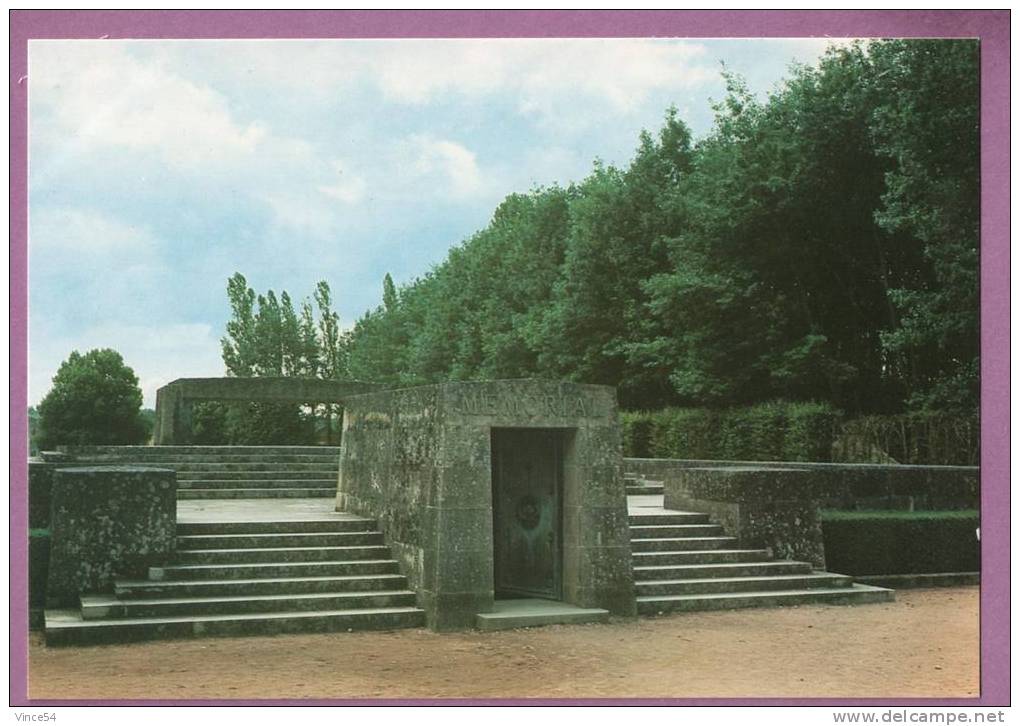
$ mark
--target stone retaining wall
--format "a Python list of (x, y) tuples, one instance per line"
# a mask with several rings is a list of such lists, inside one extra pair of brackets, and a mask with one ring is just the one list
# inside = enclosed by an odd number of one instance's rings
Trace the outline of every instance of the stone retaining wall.
[(852, 510), (857, 509), (907, 509), (911, 510), (978, 509), (980, 501), (980, 472), (979, 467), (859, 464), (803, 462), (760, 462), (625, 458), (624, 469), (652, 480), (670, 481), (681, 475), (684, 470), (694, 468), (719, 468), (796, 469), (810, 472), (812, 485), (817, 492), (821, 508)]

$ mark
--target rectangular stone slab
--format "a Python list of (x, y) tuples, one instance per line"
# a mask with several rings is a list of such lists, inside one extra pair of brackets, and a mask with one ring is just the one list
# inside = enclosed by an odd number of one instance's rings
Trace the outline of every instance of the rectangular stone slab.
[(476, 628), (485, 631), (491, 631), (558, 624), (602, 623), (608, 622), (610, 615), (609, 611), (601, 608), (583, 608), (560, 602), (531, 598), (496, 600), (493, 612), (476, 614)]

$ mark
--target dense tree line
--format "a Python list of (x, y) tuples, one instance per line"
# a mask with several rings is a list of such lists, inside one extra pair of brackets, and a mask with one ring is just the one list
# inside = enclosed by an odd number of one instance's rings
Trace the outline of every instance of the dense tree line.
[(828, 401), (850, 412), (973, 409), (978, 395), (979, 72), (977, 42), (895, 40), (831, 49), (816, 67), (794, 67), (787, 82), (761, 102), (736, 77), (726, 74), (728, 93), (715, 107), (714, 129), (697, 141), (673, 109), (657, 134), (642, 133), (635, 157), (625, 169), (598, 163), (583, 182), (511, 195), (497, 208), (489, 225), (453, 249), (443, 263), (399, 290), (387, 275), (381, 306), (358, 319), (333, 374), (407, 385), (454, 379), (542, 376), (616, 385), (624, 408), (657, 408), (667, 405), (730, 406), (779, 399)]

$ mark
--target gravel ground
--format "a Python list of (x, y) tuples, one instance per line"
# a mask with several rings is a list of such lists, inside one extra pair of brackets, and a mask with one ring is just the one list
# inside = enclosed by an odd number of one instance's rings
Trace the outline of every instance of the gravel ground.
[(979, 685), (979, 591), (976, 586), (899, 592), (896, 602), (852, 607), (824, 606), (682, 614), (594, 625), (558, 626), (491, 633), (471, 632), (436, 634), (425, 630), (204, 639), (48, 650), (37, 633), (31, 636), (29, 657), (30, 697), (37, 699), (513, 698), (734, 697), (977, 697)]

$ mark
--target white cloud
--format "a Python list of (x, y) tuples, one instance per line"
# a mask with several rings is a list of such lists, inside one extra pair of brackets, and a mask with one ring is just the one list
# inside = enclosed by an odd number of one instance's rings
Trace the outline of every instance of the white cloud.
[[(581, 97), (608, 105), (613, 112), (630, 112), (654, 90), (690, 88), (715, 79), (719, 75), (714, 65), (701, 63), (705, 48), (698, 43), (670, 40), (636, 39), (448, 39), (430, 40), (375, 41), (361, 54), (362, 71), (389, 99), (406, 104), (422, 104), (440, 100), (449, 95), (478, 96), (496, 94), (517, 96), (523, 113), (551, 113), (569, 110), (563, 100)], [(367, 44), (355, 42), (337, 50), (347, 54)]]
[(415, 135), (406, 140), (410, 150), (411, 163), (409, 168), (413, 175), (434, 180), (448, 189), (450, 196), (461, 198), (472, 196), (482, 191), (484, 186), (475, 153), (458, 143), (442, 139), (437, 139), (429, 135)]
[(198, 183), (240, 192), (267, 205), (277, 224), (323, 237), (334, 227), (335, 215), (319, 190), (332, 198), (354, 204), (364, 192), (364, 181), (352, 175), (346, 185), (336, 185), (336, 169), (315, 146), (302, 139), (276, 133), (259, 119), (240, 120), (227, 97), (201, 82), (186, 78), (165, 53), (149, 59), (132, 53), (132, 44), (82, 41), (32, 43), (30, 66), (33, 144), (42, 144), (34, 158), (45, 160), (32, 170), (34, 185), (44, 188), (53, 164), (103, 163), (104, 154), (133, 154), (145, 156)]
[(496, 39), (405, 39), (266, 41), (235, 41), (225, 46), (215, 41), (183, 41), (168, 47), (160, 56), (169, 60), (203, 54), (209, 63), (214, 58), (219, 73), (242, 85), (258, 84), (319, 99), (343, 97), (360, 84), (368, 84), (390, 102), (413, 106), (445, 101), (451, 96), (478, 98), (496, 95), (520, 98), (522, 113), (552, 113), (573, 110), (562, 100), (584, 98), (615, 113), (630, 111), (656, 89), (684, 90), (718, 79), (718, 67), (706, 55), (704, 44), (688, 40), (629, 38), (597, 39)]
[(31, 254), (49, 255), (56, 254), (64, 255), (74, 254), (78, 260), (116, 256), (121, 265), (151, 261), (157, 249), (157, 241), (149, 230), (108, 217), (89, 209), (42, 207), (31, 211), (29, 238)]
[(137, 151), (153, 151), (169, 166), (192, 170), (206, 168), (213, 162), (221, 163), (251, 156), (267, 138), (267, 131), (257, 123), (238, 123), (233, 117), (225, 99), (207, 87), (192, 82), (159, 65), (141, 63), (130, 55), (123, 44), (88, 42), (33, 43), (30, 70), (31, 93), (45, 103), (51, 100), (56, 124), (71, 135), (71, 142), (79, 146), (107, 148), (125, 147)]
[(364, 179), (347, 171), (344, 164), (336, 160), (333, 165), (339, 178), (336, 182), (330, 185), (321, 185), (317, 188), (322, 194), (348, 204), (355, 204), (364, 198), (366, 187)]

